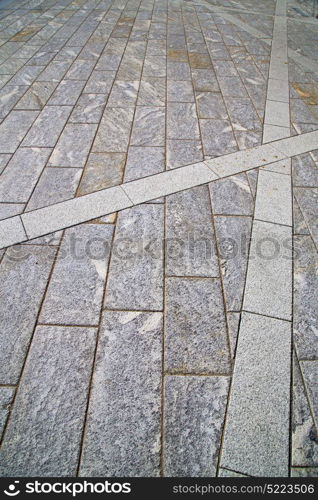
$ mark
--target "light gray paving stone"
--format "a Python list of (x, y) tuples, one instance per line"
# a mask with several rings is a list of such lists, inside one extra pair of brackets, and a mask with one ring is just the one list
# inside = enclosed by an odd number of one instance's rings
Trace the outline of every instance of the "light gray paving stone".
[[(105, 224), (85, 224), (67, 230), (63, 239), (60, 253), (53, 272), (39, 318), (39, 323), (83, 325), (94, 325), (98, 324), (108, 263), (113, 232), (113, 227)], [(72, 276), (69, 280), (70, 271)]]
[(286, 138), (290, 136), (290, 127), (283, 127), (274, 125), (270, 125), (266, 123), (265, 123), (263, 127), (263, 143), (269, 143), (277, 140)]
[(125, 182), (133, 180), (150, 175), (153, 175), (161, 172), (165, 170), (165, 151), (163, 147), (153, 147), (131, 146), (129, 147), (127, 161), (125, 171)]
[(271, 78), (268, 79), (267, 97), (269, 100), (274, 101), (289, 102), (289, 91), (288, 80), (278, 80)]
[(168, 102), (194, 102), (194, 95), (192, 83), (189, 81), (182, 81), (168, 80), (167, 85), (167, 98)]
[(216, 156), (222, 155), (238, 150), (237, 145), (230, 122), (229, 120), (205, 119), (200, 119), (200, 124), (203, 146), (203, 148), (205, 155)]
[(294, 191), (295, 196), (305, 220), (316, 246), (318, 246), (318, 220), (317, 215), (318, 209), (317, 205), (318, 195), (318, 189), (302, 188), (295, 188)]
[[(41, 112), (23, 141), (22, 146), (31, 147), (54, 147), (57, 140), (71, 112), (72, 108), (69, 106), (46, 106)], [(27, 111), (30, 113), (38, 113)], [(23, 113), (21, 110), (19, 113)]]
[(293, 374), (293, 387), (292, 410), (292, 443), (291, 462), (293, 466), (318, 466), (318, 445), (316, 437), (317, 433), (313, 420), (308, 402), (302, 377), (296, 357), (294, 355)]
[(78, 185), (82, 174), (82, 169), (72, 168), (45, 168), (34, 190), (26, 208), (27, 211), (51, 205), (74, 197)]
[(131, 108), (106, 108), (103, 116), (101, 120), (93, 146), (93, 152), (126, 152), (128, 144), (134, 114), (134, 110)]
[(112, 107), (120, 107), (124, 108), (129, 107), (134, 107), (136, 102), (139, 85), (139, 81), (125, 81), (115, 80), (110, 94), (108, 99), (107, 106)]
[(246, 173), (250, 188), (252, 195), (255, 199), (256, 195), (256, 194), (258, 175), (258, 169), (255, 169), (251, 170), (246, 172)]
[(210, 184), (209, 189), (210, 187), (211, 200), (214, 214), (225, 215), (253, 215), (254, 203), (247, 177), (244, 172), (234, 176), (219, 180)]
[(309, 154), (304, 154), (294, 157), (292, 160), (293, 184), (295, 186), (318, 187), (318, 167)]
[(146, 106), (165, 106), (166, 92), (166, 84), (165, 79), (161, 78), (151, 78), (143, 78), (140, 82), (137, 105)]
[[(105, 311), (102, 322), (92, 386), (80, 472), (80, 476), (132, 476), (136, 477), (159, 476), (160, 470), (161, 397), (162, 325), (162, 314), (157, 312), (121, 312)], [(151, 363), (145, 361), (151, 359)]]
[(243, 312), (238, 341), (235, 366), (229, 403), (220, 466), (254, 476), (277, 477), (288, 475), (289, 425), (290, 367), (291, 328), (289, 323), (281, 320)]
[(192, 164), (179, 169), (163, 172), (159, 174), (134, 181), (125, 184), (123, 188), (134, 204), (137, 204), (152, 200), (176, 192), (215, 180), (217, 177), (203, 162), (195, 164)]
[(292, 226), (292, 203), (291, 180), (290, 176), (273, 172), (266, 171), (265, 169), (260, 169), (258, 177), (257, 193), (255, 205), (255, 219)]
[(80, 196), (117, 185), (122, 183), (126, 156), (124, 153), (91, 153), (86, 164), (78, 191), (78, 195)]
[(22, 246), (8, 249), (0, 266), (2, 297), (2, 304), (0, 316), (1, 330), (1, 359), (0, 384), (16, 384), (19, 378), (37, 317), (55, 254), (56, 249), (48, 247)]
[(55, 147), (49, 160), (48, 165), (52, 166), (69, 167), (84, 167), (89, 152), (98, 126), (94, 124), (72, 124), (68, 123), (65, 127)]
[(167, 65), (167, 76), (168, 80), (178, 80), (176, 81), (183, 80), (191, 80), (191, 76), (190, 67), (188, 63), (187, 62), (171, 61), (168, 60)]
[(19, 86), (15, 86), (10, 84), (5, 86), (0, 91), (0, 119), (3, 119), (11, 110), (21, 97), (26, 91), (28, 87), (24, 85)]
[(7, 202), (26, 203), (28, 200), (39, 178), (52, 150), (48, 148), (19, 148), (12, 157), (2, 175), (0, 190), (0, 198), (1, 202)]
[(308, 228), (295, 197), (294, 196), (293, 203), (293, 226), (294, 234), (305, 235), (309, 235), (310, 233)]
[(194, 279), (188, 278), (168, 278), (166, 282), (165, 339), (165, 369), (170, 373), (215, 374), (227, 374), (230, 368), (229, 353), (222, 293), (219, 279), (199, 278)]
[(29, 212), (22, 215), (23, 223), (30, 239), (36, 238), (53, 232), (103, 216), (106, 214), (111, 214), (128, 207), (133, 204), (124, 191), (118, 185), (111, 188), (67, 201), (48, 207)]
[(167, 137), (170, 139), (199, 139), (199, 129), (197, 116), (195, 104), (189, 103), (168, 103), (167, 110)]
[(42, 237), (37, 238), (23, 242), (23, 245), (43, 245), (58, 246), (60, 243), (63, 233), (63, 231), (57, 231), (59, 232), (52, 233)]
[(79, 98), (74, 108), (69, 120), (70, 123), (99, 123), (101, 117), (106, 103), (107, 99), (105, 95), (97, 94), (82, 94)]
[(4, 203), (0, 203), (0, 220), (8, 218), (8, 217), (12, 217), (21, 213), (24, 209), (24, 204)]
[(239, 311), (242, 306), (243, 294), (244, 290), (250, 237), (251, 235), (252, 221), (250, 217), (221, 217), (219, 216), (215, 218), (215, 225), (219, 254), (221, 270), (226, 306), (228, 311)]
[(165, 110), (160, 107), (148, 106), (150, 107), (142, 106), (138, 106), (136, 110), (130, 144), (137, 146), (165, 146)]
[(164, 218), (163, 207), (159, 204), (145, 204), (121, 212), (118, 217), (105, 297), (105, 307), (109, 309), (140, 310), (161, 310), (163, 306), (163, 271), (162, 252), (164, 224)]
[(66, 79), (79, 80), (86, 80), (90, 75), (95, 65), (95, 61), (93, 60), (82, 60), (78, 58), (72, 65), (66, 74)]
[(31, 86), (19, 101), (15, 107), (15, 109), (32, 110), (41, 110), (45, 105), (57, 86), (57, 82), (34, 82)]
[(192, 78), (194, 90), (198, 92), (219, 92), (220, 90), (216, 77), (215, 73), (210, 69), (192, 69)]
[(87, 401), (87, 394), (94, 354), (96, 334), (96, 329), (48, 326), (37, 327), (5, 436), (1, 452), (0, 469), (2, 475), (17, 476), (56, 476), (60, 475), (75, 476)]
[(318, 368), (317, 359), (312, 361), (306, 360), (300, 361), (301, 370), (303, 374), (304, 379), (307, 391), (309, 403), (312, 410), (314, 421), (317, 428), (318, 420), (318, 392), (317, 388)]
[(200, 140), (167, 140), (167, 148), (166, 163), (168, 169), (173, 169), (181, 166), (188, 165), (202, 161), (203, 158), (202, 145)]
[(198, 114), (199, 118), (211, 118), (224, 120), (228, 119), (228, 116), (221, 93), (201, 92), (202, 93), (197, 93), (196, 98), (198, 110)]
[(0, 64), (0, 74), (6, 75), (7, 74), (13, 75), (27, 62), (26, 58), (19, 59), (15, 59), (11, 58)]
[(153, 55), (150, 57), (146, 57), (144, 61), (143, 72), (143, 77), (163, 77), (163, 79), (166, 75), (166, 57), (163, 55)]
[(200, 186), (190, 190), (186, 190), (167, 197), (166, 214), (166, 256), (165, 260), (166, 268), (166, 274), (173, 276), (206, 276), (215, 277), (219, 275), (218, 260), (216, 254), (216, 245), (212, 222), (212, 216), (208, 190), (207, 186)]
[(218, 79), (221, 90), (224, 96), (237, 97), (247, 97), (247, 94), (243, 84), (242, 83), (239, 77), (234, 76), (231, 76), (227, 77), (219, 77)]
[(219, 469), (218, 477), (248, 477), (247, 475), (243, 474), (241, 474), (237, 472), (222, 468)]
[(0, 153), (14, 153), (17, 148), (30, 127), (36, 118), (38, 114), (36, 111), (12, 111), (5, 119), (0, 126)]
[(164, 475), (175, 477), (215, 477), (217, 464), (229, 385), (229, 378), (225, 377), (167, 376), (165, 380), (164, 449)]
[(31, 85), (36, 78), (41, 72), (44, 68), (44, 66), (28, 66), (26, 65), (17, 72), (13, 77), (10, 82), (11, 85)]
[(116, 73), (115, 71), (100, 71), (94, 70), (89, 78), (83, 92), (90, 93), (100, 93), (107, 94), (110, 92)]
[(227, 314), (227, 320), (229, 336), (231, 355), (234, 359), (236, 348), (239, 329), (240, 319), (241, 316), (239, 312), (230, 312), (228, 313)]
[(247, 276), (243, 309), (251, 312), (288, 320), (291, 320), (292, 296), (292, 251), (291, 247), (292, 239), (292, 231), (290, 227), (255, 220), (253, 226), (251, 247), (249, 261)]
[(291, 477), (318, 477), (318, 467), (307, 467), (305, 468), (291, 468)]
[(318, 356), (318, 341), (317, 334), (318, 322), (316, 312), (316, 307), (318, 296), (318, 280), (316, 272), (318, 261), (317, 252), (312, 240), (309, 236), (298, 236), (294, 238), (295, 251), (294, 264), (294, 335), (297, 352), (300, 359), (316, 359)]
[(0, 436), (1, 438), (9, 413), (11, 404), (14, 397), (15, 391), (16, 390), (12, 387), (1, 387), (0, 390)]
[(8, 218), (0, 221), (0, 248), (10, 246), (25, 240), (27, 239), (26, 234), (19, 216)]
[(291, 175), (291, 159), (289, 158), (284, 160), (283, 160), (267, 165), (265, 167), (261, 167), (266, 171), (275, 172), (281, 174)]
[(52, 82), (60, 82), (71, 65), (73, 60), (65, 60), (61, 61), (57, 60), (49, 63), (41, 74), (37, 77), (37, 81)]
[(250, 99), (246, 98), (234, 98), (226, 97), (226, 103), (227, 107), (234, 130), (261, 130), (262, 126), (260, 120), (254, 107)]
[(289, 157), (299, 155), (303, 153), (311, 151), (316, 149), (318, 140), (318, 130), (310, 132), (300, 135), (288, 138), (287, 138), (276, 143), (272, 146), (280, 152)]
[(10, 154), (0, 154), (0, 174), (1, 174), (9, 161), (12, 155)]
[(282, 127), (290, 127), (289, 104), (290, 103), (286, 102), (270, 101), (268, 98), (266, 102), (265, 117), (265, 123), (267, 124), (274, 125)]
[(68, 80), (62, 80), (54, 92), (47, 105), (53, 106), (62, 105), (75, 105), (77, 100), (81, 93), (84, 86), (84, 82), (80, 81)]

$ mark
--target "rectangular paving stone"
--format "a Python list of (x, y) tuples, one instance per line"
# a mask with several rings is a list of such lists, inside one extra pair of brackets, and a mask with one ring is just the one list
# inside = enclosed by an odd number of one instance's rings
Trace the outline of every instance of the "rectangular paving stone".
[(274, 101), (289, 102), (289, 89), (288, 80), (278, 80), (271, 78), (268, 79), (267, 97), (269, 100)]
[(26, 65), (17, 72), (13, 77), (10, 82), (11, 85), (31, 85), (36, 78), (44, 68), (44, 66), (28, 66)]
[(266, 123), (265, 123), (263, 127), (263, 144), (267, 143), (288, 137), (290, 137), (290, 127), (283, 127), (274, 125), (270, 125)]
[(219, 77), (218, 79), (221, 90), (224, 96), (237, 97), (247, 97), (247, 94), (243, 84), (242, 83), (240, 78), (235, 76), (229, 76), (225, 77)]
[(226, 406), (227, 396), (229, 388), (229, 377), (166, 376), (165, 381), (164, 448), (164, 475), (174, 477), (212, 477), (216, 475), (217, 465)]
[(292, 237), (292, 231), (290, 227), (255, 220), (253, 226), (251, 248), (247, 276), (243, 308), (247, 311), (283, 319), (290, 320), (292, 311), (292, 251), (291, 247)]
[(76, 102), (81, 93), (84, 86), (84, 82), (80, 81), (70, 80), (62, 80), (58, 86), (47, 104), (51, 105), (72, 105), (76, 104)]
[(198, 110), (198, 114), (199, 118), (211, 118), (224, 120), (228, 119), (228, 116), (221, 93), (203, 92), (196, 94), (196, 99)]
[(2, 176), (0, 188), (0, 202), (12, 202), (23, 203), (27, 202), (39, 178), (51, 152), (51, 149), (45, 148), (19, 148), (12, 157), (7, 166)]
[(168, 103), (167, 110), (167, 135), (169, 139), (200, 139), (198, 121), (195, 104), (189, 103)]
[(265, 117), (265, 123), (282, 127), (289, 127), (290, 123), (289, 106), (289, 102), (283, 102), (273, 101), (267, 100), (266, 104)]
[(183, 80), (191, 80), (191, 75), (189, 63), (185, 62), (168, 61), (167, 64), (167, 76), (168, 80), (178, 80), (176, 81)]
[(86, 164), (78, 191), (78, 195), (80, 196), (117, 185), (122, 183), (126, 157), (125, 153), (91, 153)]
[(166, 165), (168, 169), (173, 169), (181, 166), (188, 165), (199, 162), (201, 162), (203, 158), (202, 145), (200, 140), (167, 140), (166, 143), (167, 152), (166, 153)]
[(311, 151), (317, 148), (318, 138), (318, 130), (310, 132), (284, 139), (280, 141), (273, 145), (273, 147), (282, 153), (289, 157), (298, 155), (307, 152)]
[(302, 188), (295, 188), (294, 191), (295, 196), (300, 208), (309, 230), (317, 247), (318, 245), (318, 224), (317, 213), (318, 209), (317, 207), (318, 189)]
[[(46, 106), (38, 116), (32, 127), (26, 136), (21, 146), (32, 147), (54, 147), (57, 140), (71, 112), (72, 108), (69, 106)], [(36, 113), (30, 111), (27, 113)], [(22, 111), (18, 112), (22, 114)]]
[(0, 248), (10, 246), (23, 241), (27, 239), (27, 237), (23, 225), (19, 216), (8, 218), (0, 221)]
[(50, 62), (48, 66), (42, 72), (37, 78), (37, 81), (52, 82), (60, 82), (71, 65), (73, 60), (66, 60), (60, 61), (58, 60)]
[(194, 90), (198, 92), (220, 92), (220, 89), (217, 80), (216, 76), (213, 70), (209, 69), (192, 69), (192, 78)]
[[(159, 204), (144, 204), (121, 212), (118, 217), (114, 242), (114, 248), (110, 265), (105, 298), (105, 308), (110, 309), (139, 310), (161, 310), (163, 306), (163, 271), (162, 252), (164, 224), (164, 218), (163, 207)], [(122, 242), (125, 243), (121, 251)]]
[(224, 438), (220, 466), (245, 474), (266, 477), (284, 477), (288, 476), (289, 435), (290, 363), (291, 329), (290, 323), (276, 319), (243, 312), (238, 341), (235, 366), (225, 428)]
[(213, 211), (214, 214), (223, 215), (253, 215), (254, 207), (254, 202), (249, 183), (246, 175), (243, 171), (243, 173), (213, 182), (209, 186)]
[(90, 149), (98, 126), (94, 124), (67, 124), (64, 129), (51, 155), (48, 165), (52, 166), (69, 167), (84, 167)]
[(257, 219), (270, 222), (292, 226), (292, 204), (291, 181), (290, 176), (273, 172), (266, 171), (264, 168), (259, 171), (258, 179), (257, 192), (254, 217)]
[(173, 276), (219, 276), (219, 271), (218, 260), (216, 254), (216, 245), (212, 222), (212, 216), (208, 190), (207, 186), (201, 186), (178, 193), (167, 197), (166, 216), (166, 256), (165, 260), (166, 268), (166, 274)]
[(0, 460), (0, 470), (2, 475), (17, 476), (56, 476), (60, 475), (75, 476), (84, 422), (91, 371), (94, 356), (96, 333), (96, 329), (49, 326), (38, 326), (36, 330), (3, 443)]
[(90, 75), (95, 65), (95, 61), (93, 60), (85, 60), (77, 59), (72, 65), (68, 71), (65, 76), (66, 79), (79, 80), (86, 80)]
[(0, 125), (0, 153), (14, 153), (16, 149), (19, 145), (25, 135), (38, 115), (37, 111), (12, 111), (5, 119)]
[[(113, 233), (112, 225), (92, 224), (85, 224), (67, 230), (62, 241), (61, 250), (53, 272), (39, 318), (39, 323), (83, 325), (98, 325), (99, 317), (110, 253), (110, 249)], [(72, 277), (70, 281), (70, 272)]]
[(201, 374), (228, 374), (230, 367), (223, 299), (219, 279), (201, 278), (167, 278), (166, 283), (165, 337), (165, 368), (168, 373), (178, 374), (182, 373)]
[(166, 84), (165, 79), (161, 78), (151, 78), (143, 78), (140, 82), (137, 105), (142, 106), (165, 106), (166, 98)]
[(107, 94), (110, 92), (116, 73), (115, 71), (100, 71), (94, 70), (89, 78), (83, 92), (90, 93), (100, 93)]
[[(0, 314), (1, 334), (1, 347), (0, 384), (17, 384), (32, 334), (55, 255), (56, 250), (50, 247), (20, 246), (7, 250), (0, 267), (2, 294), (2, 305)], [(14, 315), (12, 312), (14, 306)]]
[(0, 220), (12, 217), (21, 213), (24, 209), (25, 204), (5, 203), (0, 203)]
[(139, 85), (139, 81), (130, 81), (132, 82), (125, 81), (115, 80), (110, 94), (107, 102), (107, 106), (112, 107), (119, 107), (123, 108), (130, 107), (134, 107), (136, 103), (137, 96)]
[(67, 201), (48, 207), (22, 214), (23, 223), (30, 239), (45, 235), (59, 230), (109, 214), (113, 213), (128, 207), (133, 204), (124, 191), (118, 185), (111, 188)]
[[(160, 472), (161, 397), (162, 328), (162, 313), (157, 313), (132, 311), (122, 312), (105, 311), (102, 322), (92, 386), (80, 471), (80, 476), (102, 476), (106, 474), (112, 476), (132, 476), (136, 477), (159, 476)], [(151, 358), (151, 363), (146, 362)]]
[(318, 369), (318, 365), (317, 360), (310, 361), (308, 360), (304, 360), (300, 362), (301, 370), (303, 374), (308, 396), (309, 401), (312, 411), (315, 424), (317, 426), (318, 418), (318, 394), (317, 387)]
[(261, 130), (262, 128), (261, 122), (255, 109), (250, 99), (244, 98), (236, 98), (226, 97), (226, 103), (232, 125), (234, 130)]
[(93, 146), (93, 152), (126, 152), (129, 140), (130, 132), (134, 115), (134, 108), (106, 108), (103, 116), (101, 120)]
[(165, 146), (165, 111), (162, 107), (138, 106), (136, 110), (132, 131), (130, 144), (136, 146)]
[(82, 94), (79, 98), (74, 108), (69, 120), (70, 123), (99, 123), (101, 117), (105, 107), (107, 100), (106, 96), (101, 94)]
[(156, 174), (165, 170), (165, 149), (162, 147), (153, 147), (133, 146), (129, 147), (125, 172), (125, 182), (126, 182), (143, 177)]
[(305, 154), (297, 156), (292, 159), (293, 185), (295, 186), (318, 187), (318, 166), (313, 160), (310, 154)]
[(3, 87), (0, 91), (0, 119), (3, 119), (11, 110), (21, 97), (26, 91), (28, 87), (24, 85), (19, 86), (15, 86), (10, 84)]
[(213, 156), (217, 156), (232, 152), (238, 149), (237, 145), (230, 122), (229, 120), (204, 119), (200, 119), (200, 125), (202, 138), (203, 148), (205, 155)]
[(39, 110), (43, 109), (43, 108), (54, 91), (58, 84), (57, 82), (34, 82), (31, 86), (19, 101), (15, 107), (15, 109), (32, 110)]
[(180, 81), (168, 80), (167, 85), (167, 100), (170, 102), (194, 102), (194, 96), (192, 83), (188, 81)]
[(10, 406), (14, 397), (15, 392), (15, 388), (11, 387), (1, 387), (0, 390), (0, 437), (2, 436), (5, 425), (9, 414)]
[(318, 264), (318, 260), (317, 251), (310, 236), (294, 236), (294, 243), (295, 250), (294, 263), (294, 293), (293, 297), (294, 305), (294, 323), (293, 323), (295, 343), (298, 355), (300, 359), (318, 359), (318, 344), (317, 337), (318, 319), (316, 314), (318, 295), (318, 279), (316, 271)]

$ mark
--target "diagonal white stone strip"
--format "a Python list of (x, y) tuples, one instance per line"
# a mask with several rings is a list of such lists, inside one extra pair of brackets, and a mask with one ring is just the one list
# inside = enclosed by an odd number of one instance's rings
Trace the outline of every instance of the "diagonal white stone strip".
[[(110, 188), (102, 190), (77, 198), (55, 204), (22, 214), (20, 218), (16, 216), (0, 221), (0, 248), (6, 247), (57, 231), (72, 226), (151, 200), (187, 189), (238, 173), (271, 164), (318, 148), (318, 130), (300, 135), (280, 140), (250, 149), (222, 156), (207, 161), (185, 166)], [(23, 230), (21, 220), (26, 230), (26, 236)]]

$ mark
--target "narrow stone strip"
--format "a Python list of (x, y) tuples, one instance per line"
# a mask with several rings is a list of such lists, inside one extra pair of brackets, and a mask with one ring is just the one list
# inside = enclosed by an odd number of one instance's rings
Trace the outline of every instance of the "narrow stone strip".
[(0, 221), (0, 249), (26, 241), (118, 211), (161, 197), (215, 181), (221, 178), (274, 163), (318, 148), (318, 130), (297, 136), (279, 140), (247, 150), (236, 152), (209, 160), (164, 172), (79, 197), (32, 211)]
[[(232, 469), (244, 474), (269, 476), (288, 476), (291, 355), (292, 280), (292, 201), (290, 159), (286, 159), (275, 168), (275, 163), (267, 168), (259, 171), (252, 236), (244, 300), (242, 317), (239, 331), (234, 373), (224, 434), (224, 440), (220, 464), (224, 468)], [(267, 127), (276, 126), (270, 132), (276, 140), (281, 137), (281, 131), (277, 131), (286, 119), (285, 135), (289, 135), (289, 97), (284, 94), (284, 101), (275, 101), (268, 98), (275, 96), (276, 77), (282, 89), (288, 85), (288, 67), (283, 65), (287, 58), (286, 0), (277, 0), (276, 8), (265, 119), (264, 143), (266, 141)], [(284, 68), (279, 74), (279, 68)]]

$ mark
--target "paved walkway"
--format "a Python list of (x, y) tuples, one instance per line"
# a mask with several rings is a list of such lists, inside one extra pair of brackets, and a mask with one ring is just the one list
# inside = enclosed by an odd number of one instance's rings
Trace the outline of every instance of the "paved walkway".
[(318, 57), (317, 46), (318, 20), (300, 14), (308, 11), (308, 3), (295, 0), (234, 1), (176, 0), (0, 0), (0, 346), (0, 475), (5, 476), (318, 476), (318, 318), (318, 254)]

